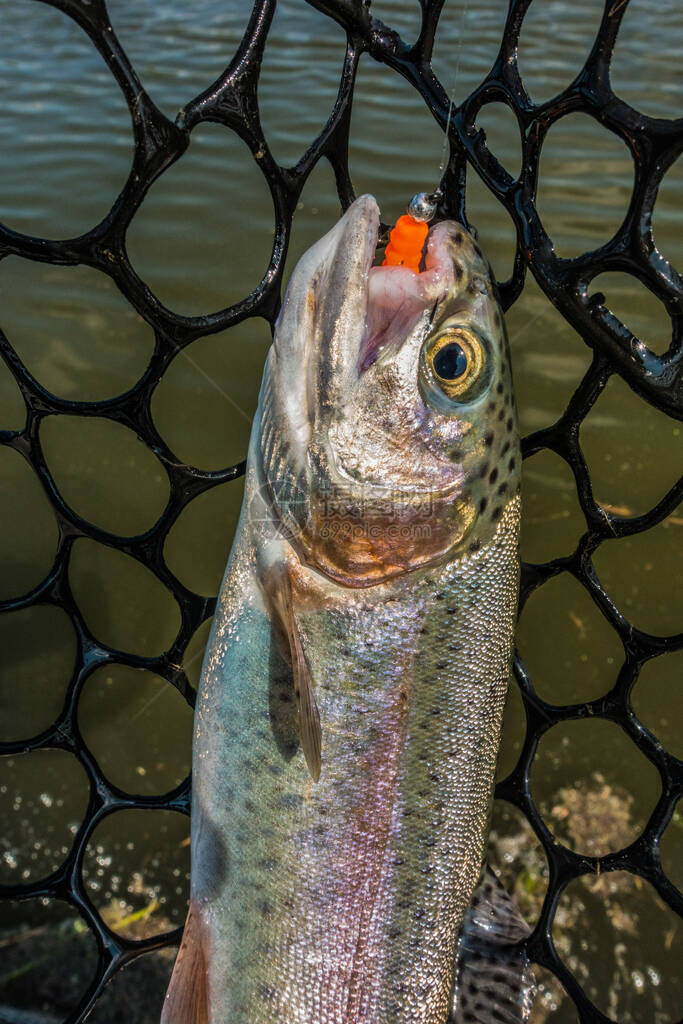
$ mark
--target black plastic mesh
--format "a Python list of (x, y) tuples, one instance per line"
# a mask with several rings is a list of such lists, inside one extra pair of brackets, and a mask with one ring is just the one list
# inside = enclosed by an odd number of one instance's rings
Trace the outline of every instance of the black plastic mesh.
[[(134, 387), (118, 398), (97, 402), (62, 401), (38, 385), (0, 332), (0, 350), (26, 399), (27, 419), (23, 430), (0, 432), (0, 442), (21, 454), (35, 468), (61, 529), (58, 553), (48, 576), (28, 594), (0, 604), (2, 612), (50, 603), (67, 610), (78, 636), (78, 658), (64, 710), (50, 729), (30, 741), (1, 744), (0, 754), (52, 747), (73, 752), (90, 778), (89, 807), (61, 869), (38, 883), (0, 887), (1, 898), (54, 897), (67, 901), (81, 914), (96, 938), (99, 954), (98, 972), (70, 1020), (82, 1021), (115, 970), (144, 952), (178, 942), (178, 932), (133, 943), (107, 928), (87, 895), (82, 878), (83, 853), (96, 826), (113, 811), (130, 808), (165, 808), (189, 813), (190, 780), (163, 797), (130, 797), (108, 783), (82, 741), (76, 722), (76, 706), (85, 680), (97, 667), (114, 662), (148, 669), (171, 682), (191, 704), (194, 693), (179, 665), (194, 630), (213, 612), (214, 602), (190, 592), (170, 572), (163, 559), (164, 540), (182, 510), (198, 494), (243, 473), (243, 462), (219, 472), (203, 472), (179, 462), (157, 431), (150, 415), (151, 393), (177, 351), (199, 338), (260, 314), (273, 323), (279, 307), (282, 276), (294, 211), (304, 184), (321, 156), (330, 160), (343, 206), (354, 199), (347, 158), (351, 107), (357, 63), (364, 52), (401, 74), (417, 89), (440, 126), (446, 130), (450, 101), (429, 63), (443, 0), (421, 0), (423, 29), (412, 47), (388, 26), (372, 17), (369, 3), (358, 0), (308, 0), (346, 29), (348, 44), (337, 100), (323, 129), (295, 168), (282, 168), (272, 156), (259, 119), (256, 82), (276, 0), (257, 0), (241, 46), (222, 76), (186, 106), (173, 124), (152, 103), (112, 30), (103, 0), (44, 0), (74, 18), (99, 50), (127, 100), (134, 128), (135, 154), (127, 183), (107, 217), (81, 238), (56, 242), (25, 236), (0, 226), (0, 258), (10, 254), (62, 265), (86, 264), (111, 277), (136, 311), (155, 329), (156, 345), (149, 367)], [(592, 555), (604, 540), (642, 532), (663, 521), (683, 499), (683, 479), (645, 515), (624, 518), (595, 504), (578, 429), (612, 374), (619, 374), (644, 400), (671, 416), (683, 419), (683, 282), (655, 247), (651, 224), (659, 181), (683, 149), (683, 121), (646, 117), (615, 96), (610, 87), (610, 58), (628, 0), (607, 0), (593, 49), (573, 83), (550, 101), (536, 106), (529, 97), (518, 72), (516, 52), (521, 25), (531, 0), (511, 0), (500, 52), (489, 74), (453, 113), (449, 123), (450, 154), (440, 214), (466, 221), (465, 174), (476, 172), (514, 220), (518, 240), (513, 276), (499, 285), (505, 309), (519, 297), (529, 268), (548, 298), (593, 351), (593, 362), (558, 422), (523, 439), (525, 456), (547, 447), (565, 460), (573, 473), (587, 528), (572, 556), (523, 568), (522, 601), (560, 571), (569, 572), (581, 583), (624, 644), (625, 658), (613, 689), (595, 701), (560, 708), (540, 700), (520, 660), (514, 666), (527, 713), (527, 736), (517, 768), (497, 788), (497, 795), (521, 808), (539, 837), (550, 865), (549, 887), (540, 918), (527, 944), (532, 959), (556, 974), (576, 1004), (581, 1022), (607, 1022), (557, 955), (550, 933), (558, 899), (569, 882), (580, 875), (624, 869), (649, 881), (671, 909), (683, 914), (683, 898), (661, 871), (659, 841), (681, 793), (681, 765), (635, 717), (628, 697), (645, 661), (683, 646), (683, 636), (658, 637), (635, 629), (607, 596), (592, 567)], [(237, 132), (249, 148), (272, 193), (277, 218), (272, 258), (265, 277), (253, 293), (228, 309), (203, 317), (180, 317), (160, 304), (136, 275), (125, 252), (124, 234), (151, 184), (186, 151), (192, 130), (202, 121), (215, 121)], [(529, 773), (541, 735), (557, 722), (598, 716), (617, 723), (660, 771), (662, 793), (641, 836), (627, 848), (599, 859), (577, 854), (554, 840), (531, 799)], [(172, 486), (169, 503), (153, 529), (126, 540), (91, 525), (66, 506), (51, 478), (37, 437), (41, 418), (53, 413), (105, 417), (130, 427), (162, 461)], [(627, 144), (635, 163), (635, 183), (627, 215), (615, 236), (605, 246), (572, 259), (559, 259), (534, 207), (540, 154), (548, 128), (567, 113), (586, 112)], [(73, 541), (88, 536), (139, 560), (172, 592), (182, 611), (182, 626), (170, 650), (148, 659), (106, 647), (90, 633), (69, 587), (67, 569)], [(591, 279), (609, 269), (633, 274), (663, 303), (672, 321), (672, 341), (665, 355), (650, 352), (588, 289)], [(504, 103), (515, 113), (523, 143), (522, 172), (516, 181), (499, 165), (475, 123), (479, 109), (491, 100)]]

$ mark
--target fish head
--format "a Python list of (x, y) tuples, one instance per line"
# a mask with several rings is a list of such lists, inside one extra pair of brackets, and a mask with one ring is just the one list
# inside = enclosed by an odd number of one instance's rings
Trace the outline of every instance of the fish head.
[(379, 229), (379, 209), (373, 196), (357, 198), (335, 227), (304, 255), (292, 275), (277, 325), (263, 385), (260, 457), (274, 512), (307, 563), (346, 586), (368, 586), (477, 548), (495, 532), (504, 508), (519, 489), (520, 454), (505, 326), (487, 262), (473, 237), (458, 223), (446, 220), (432, 227), (427, 235), (420, 274), (402, 266), (372, 267)]

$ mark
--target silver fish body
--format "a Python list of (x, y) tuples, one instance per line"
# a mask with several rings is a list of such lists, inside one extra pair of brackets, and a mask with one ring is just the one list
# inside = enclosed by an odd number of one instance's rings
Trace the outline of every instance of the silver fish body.
[(450, 1010), (459, 933), (481, 873), (514, 628), (518, 590), (519, 452), (505, 333), (486, 263), (470, 235), (452, 222), (431, 229), (422, 275), (400, 268), (370, 269), (379, 223), (375, 201), (361, 196), (327, 237), (305, 256), (294, 273), (269, 357), (249, 452), (243, 510), (213, 624), (196, 708), (193, 773), (191, 908), (162, 1020), (166, 1024), (272, 1024), (444, 1024)]

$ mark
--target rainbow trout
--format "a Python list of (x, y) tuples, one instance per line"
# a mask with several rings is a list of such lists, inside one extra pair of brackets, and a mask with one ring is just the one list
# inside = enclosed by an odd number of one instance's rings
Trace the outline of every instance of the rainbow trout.
[(526, 960), (510, 946), (527, 932), (505, 896), (482, 869), (517, 605), (520, 454), (505, 330), (487, 262), (470, 234), (456, 222), (442, 222), (429, 229), (419, 274), (404, 267), (372, 267), (379, 230), (378, 204), (368, 195), (357, 199), (333, 229), (303, 256), (292, 276), (268, 357), (249, 449), (243, 509), (213, 623), (196, 707), (193, 772), (191, 900), (188, 919), (161, 1021), (169, 1024), (444, 1024), (453, 1005), (456, 1021), (526, 1021), (531, 985)]

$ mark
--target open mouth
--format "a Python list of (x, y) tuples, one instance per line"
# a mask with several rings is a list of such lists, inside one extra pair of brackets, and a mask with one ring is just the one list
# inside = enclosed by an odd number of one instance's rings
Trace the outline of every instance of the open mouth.
[(427, 328), (439, 303), (453, 285), (454, 274), (452, 257), (446, 246), (448, 226), (437, 224), (429, 230), (420, 264), (424, 269), (417, 272), (405, 266), (370, 266), (376, 248), (379, 219), (376, 203), (372, 200), (374, 210), (368, 209), (376, 225), (373, 245), (371, 233), (368, 229), (368, 246), (367, 297), (364, 328), (359, 353), (358, 370), (362, 373), (386, 353), (398, 349), (428, 310), (431, 315), (424, 320)]

